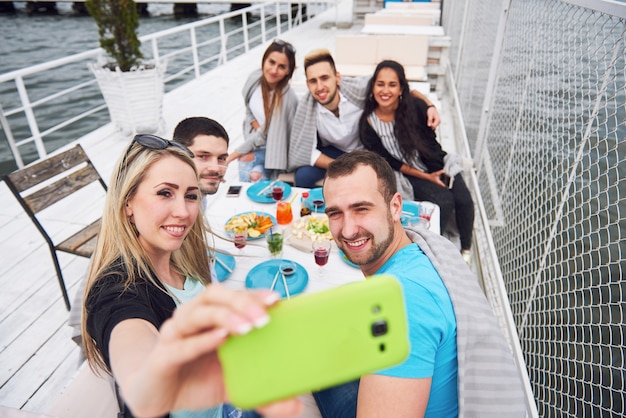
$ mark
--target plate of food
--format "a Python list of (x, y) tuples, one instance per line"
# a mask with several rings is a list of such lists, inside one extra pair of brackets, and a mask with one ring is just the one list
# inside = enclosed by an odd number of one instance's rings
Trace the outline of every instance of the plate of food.
[(260, 203), (275, 203), (276, 201), (273, 197), (273, 186), (283, 186), (283, 194), (281, 199), (287, 199), (291, 193), (291, 186), (287, 183), (281, 181), (269, 180), (264, 181), (260, 181), (253, 184), (246, 190), (246, 195), (255, 202)]
[(308, 252), (312, 252), (312, 243), (316, 240), (328, 240), (333, 241), (333, 238), (329, 228), (328, 217), (324, 214), (313, 214), (302, 217), (294, 222), (287, 228), (286, 240), (288, 244), (302, 251)]
[[(273, 259), (261, 263), (252, 268), (246, 277), (245, 286), (251, 289), (261, 288), (270, 289), (274, 282), (274, 291), (280, 294), (283, 298), (286, 297), (285, 282), (290, 296), (301, 293), (306, 287), (308, 283), (308, 274), (305, 268), (298, 263), (289, 260), (281, 259)], [(283, 283), (283, 275), (285, 280)]]
[(247, 230), (248, 235), (248, 239), (252, 240), (261, 238), (272, 226), (277, 225), (276, 219), (268, 213), (264, 212), (243, 212), (229, 218), (225, 225), (224, 229), (228, 232), (239, 232)]
[(218, 252), (216, 251), (211, 261), (215, 270), (218, 281), (221, 282), (227, 279), (232, 273), (235, 267), (236, 262), (235, 257), (229, 254)]
[(340, 257), (344, 262), (352, 267), (356, 268), (360, 268), (359, 266), (348, 259), (344, 252), (340, 249), (338, 249), (338, 252)]

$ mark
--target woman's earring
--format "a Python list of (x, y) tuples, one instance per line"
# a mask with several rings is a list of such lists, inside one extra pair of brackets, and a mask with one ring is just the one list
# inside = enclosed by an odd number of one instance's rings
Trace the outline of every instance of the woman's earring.
[(399, 100), (402, 101), (403, 100), (403, 96), (402, 93), (399, 97)]

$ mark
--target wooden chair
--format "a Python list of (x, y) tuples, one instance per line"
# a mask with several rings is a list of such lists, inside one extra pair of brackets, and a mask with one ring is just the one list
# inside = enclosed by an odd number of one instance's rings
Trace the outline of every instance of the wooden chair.
[(70, 310), (70, 303), (56, 251), (60, 251), (88, 258), (92, 255), (100, 225), (100, 219), (81, 229), (57, 244), (53, 240), (42, 224), (38, 216), (40, 212), (63, 200), (86, 186), (99, 182), (106, 194), (107, 186), (80, 145), (71, 149), (7, 175), (2, 178), (44, 238), (50, 250), (66, 307)]

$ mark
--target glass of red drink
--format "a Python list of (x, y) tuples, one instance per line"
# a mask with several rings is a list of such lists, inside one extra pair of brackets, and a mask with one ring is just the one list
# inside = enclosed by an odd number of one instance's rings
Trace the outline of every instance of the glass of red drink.
[(238, 230), (230, 231), (230, 238), (232, 239), (234, 246), (238, 249), (239, 249), (241, 255), (243, 249), (246, 245), (247, 243), (248, 233), (247, 229), (243, 229), (245, 230)]
[(323, 276), (323, 266), (327, 264), (330, 253), (331, 247), (331, 242), (328, 240), (323, 240), (313, 240), (312, 247), (315, 261), (318, 266), (318, 276), (321, 277)]
[(283, 199), (284, 193), (284, 186), (281, 184), (277, 184), (273, 186), (272, 191), (272, 198), (277, 202), (278, 202)]

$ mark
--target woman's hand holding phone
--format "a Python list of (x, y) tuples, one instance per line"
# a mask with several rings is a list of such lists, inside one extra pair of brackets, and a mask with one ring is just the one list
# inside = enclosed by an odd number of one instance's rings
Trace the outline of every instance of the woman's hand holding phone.
[(440, 175), (440, 179), (446, 188), (450, 189), (452, 186), (452, 177), (445, 173), (444, 173)]
[[(268, 290), (238, 291), (222, 286), (211, 285), (193, 300), (181, 305), (158, 331), (145, 321), (136, 319), (123, 321), (114, 328), (111, 340), (111, 361), (113, 370), (127, 404), (136, 415), (159, 416), (167, 412), (182, 409), (202, 409), (214, 406), (228, 401), (224, 383), (223, 371), (215, 351), (234, 335), (238, 336), (266, 326), (270, 320), (267, 309), (278, 301), (279, 295)], [(268, 415), (284, 417), (297, 416), (303, 409), (302, 402), (295, 398), (288, 399), (259, 407), (259, 411)]]

